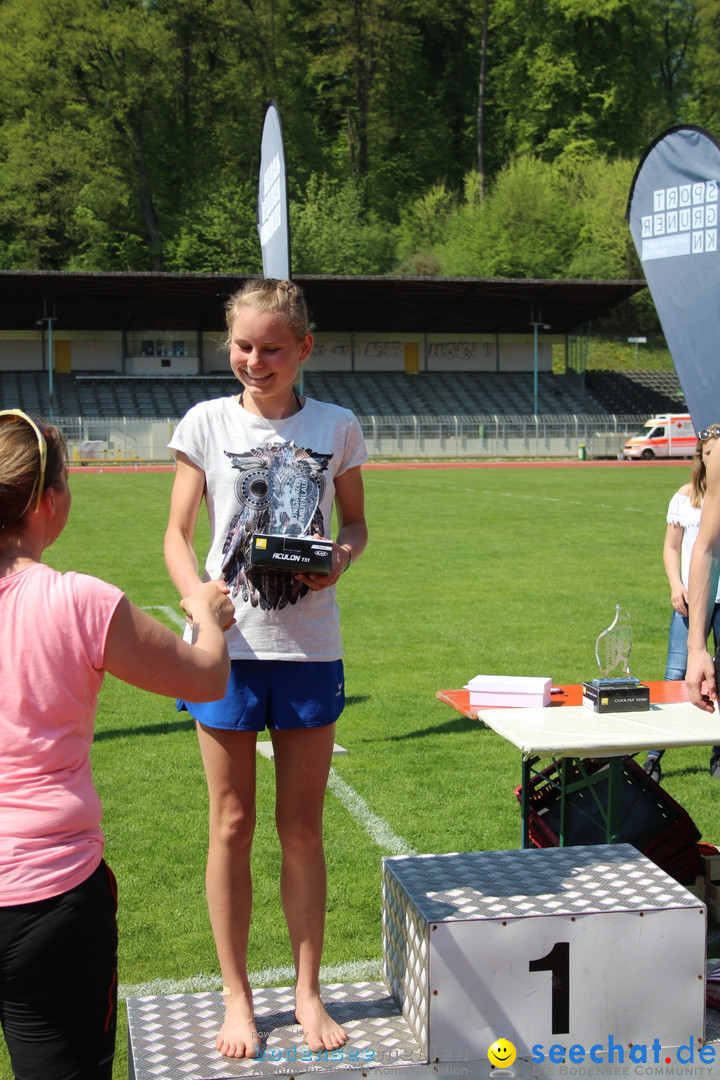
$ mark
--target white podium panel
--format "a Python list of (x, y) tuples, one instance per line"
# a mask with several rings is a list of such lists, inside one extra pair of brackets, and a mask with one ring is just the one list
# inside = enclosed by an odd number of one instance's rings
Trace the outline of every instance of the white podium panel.
[(551, 1047), (580, 1047), (606, 1060), (610, 1047), (659, 1046), (666, 1048), (703, 1044), (705, 1015), (705, 906), (692, 894), (629, 844), (387, 858), (383, 860), (384, 977), (429, 1062), (484, 1058), (496, 1038), (511, 1040), (520, 1058), (548, 1056)]

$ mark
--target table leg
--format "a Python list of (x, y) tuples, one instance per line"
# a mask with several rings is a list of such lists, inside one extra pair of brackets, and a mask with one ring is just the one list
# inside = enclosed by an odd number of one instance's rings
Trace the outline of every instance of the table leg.
[(567, 798), (568, 786), (573, 777), (573, 771), (574, 759), (563, 757), (560, 763), (560, 809), (559, 832), (559, 846), (562, 847), (571, 845), (571, 812), (569, 803)]
[(535, 758), (522, 758), (521, 771), (521, 848), (527, 849), (533, 846), (530, 839), (530, 803), (531, 785), (532, 765), (539, 759)]
[(606, 812), (606, 841), (609, 845), (619, 842), (622, 775), (623, 757), (615, 756), (608, 759), (608, 790)]

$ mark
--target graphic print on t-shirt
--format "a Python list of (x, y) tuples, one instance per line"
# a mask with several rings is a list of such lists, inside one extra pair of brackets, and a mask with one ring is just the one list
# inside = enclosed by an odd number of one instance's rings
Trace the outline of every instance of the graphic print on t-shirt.
[(292, 443), (269, 442), (242, 455), (224, 450), (237, 473), (234, 488), (239, 508), (230, 525), (223, 549), (222, 571), (233, 597), (240, 595), (243, 600), (264, 609), (279, 609), (296, 602), (309, 591), (307, 586), (298, 582), (293, 575), (268, 568), (252, 567), (249, 562), (250, 541), (254, 533), (282, 534), (291, 536), (324, 535), (323, 516), (320, 507), (326, 484), (324, 473), (332, 456), (301, 448)]

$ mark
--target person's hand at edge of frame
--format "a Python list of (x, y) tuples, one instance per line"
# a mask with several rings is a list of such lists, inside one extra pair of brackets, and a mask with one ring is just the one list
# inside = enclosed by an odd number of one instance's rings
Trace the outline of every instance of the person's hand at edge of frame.
[(688, 655), (688, 663), (686, 672), (685, 681), (691, 701), (695, 706), (709, 713), (716, 712), (717, 688), (715, 666), (712, 658), (706, 650), (694, 650), (690, 649)]

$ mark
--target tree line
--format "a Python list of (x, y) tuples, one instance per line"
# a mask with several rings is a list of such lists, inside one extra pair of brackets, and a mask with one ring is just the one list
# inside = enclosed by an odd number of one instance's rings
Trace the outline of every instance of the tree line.
[(720, 0), (461, 0), (0, 0), (0, 268), (260, 273), (261, 257), (256, 225), (257, 173), (263, 116), (270, 97), (281, 107), (288, 166), (293, 272), (595, 278), (642, 276), (623, 215), (632, 177), (641, 152), (658, 133), (679, 121), (717, 127), (720, 108)]

